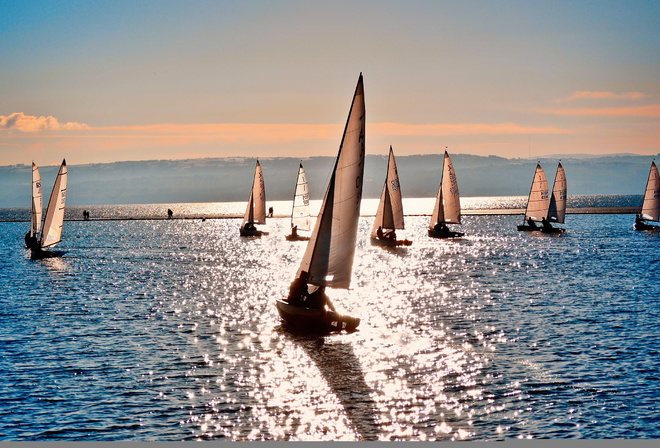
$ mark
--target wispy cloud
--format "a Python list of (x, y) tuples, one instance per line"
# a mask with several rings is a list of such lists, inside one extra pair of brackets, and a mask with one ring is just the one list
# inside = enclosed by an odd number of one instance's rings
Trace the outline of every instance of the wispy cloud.
[[(165, 124), (126, 126), (113, 126), (99, 127), (70, 123), (60, 124), (55, 117), (29, 117), (19, 113), (0, 118), (0, 128), (17, 129), (34, 134), (42, 130), (76, 130), (80, 132), (59, 135), (51, 133), (43, 135), (48, 138), (69, 137), (100, 139), (163, 139), (201, 141), (215, 141), (227, 143), (283, 143), (310, 140), (335, 140), (340, 138), (342, 124), (306, 124), (284, 123), (280, 124), (240, 123), (180, 124)], [(569, 134), (573, 131), (554, 127), (525, 126), (515, 123), (502, 123), (486, 124), (482, 123), (434, 124), (408, 124), (385, 122), (368, 124), (369, 133), (387, 136), (429, 136), (474, 135), (561, 134)]]
[(48, 130), (73, 130), (84, 129), (89, 127), (85, 124), (73, 122), (60, 123), (58, 119), (52, 116), (39, 116), (27, 115), (22, 112), (18, 112), (5, 116), (0, 116), (0, 130), (17, 130), (23, 132), (33, 133)]
[(635, 100), (642, 99), (645, 97), (644, 93), (639, 92), (635, 92), (617, 93), (605, 91), (577, 91), (568, 96), (557, 101), (571, 101), (585, 99), (618, 99)]
[(568, 108), (546, 109), (540, 109), (536, 111), (543, 114), (574, 116), (590, 116), (613, 117), (617, 116), (622, 117), (660, 117), (660, 105), (646, 105), (648, 106), (608, 108)]

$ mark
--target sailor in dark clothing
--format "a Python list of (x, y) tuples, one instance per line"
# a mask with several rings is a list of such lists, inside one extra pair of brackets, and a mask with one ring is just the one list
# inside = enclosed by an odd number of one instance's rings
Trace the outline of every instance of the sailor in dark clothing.
[(440, 232), (446, 232), (449, 230), (447, 225), (443, 222), (439, 222), (435, 224), (434, 229), (435, 231)]
[(37, 237), (30, 232), (29, 232), (25, 235), (25, 239), (26, 247), (34, 250), (37, 249), (41, 250), (40, 244), (39, 243)]
[(542, 217), (542, 230), (545, 232), (550, 232), (554, 229), (553, 228), (549, 221), (544, 217), (543, 219)]
[(291, 283), (290, 288), (288, 299), (289, 304), (297, 306), (307, 306), (307, 301), (309, 294), (307, 284), (308, 275), (307, 271), (301, 271), (300, 276), (298, 277)]
[(330, 310), (335, 311), (335, 308), (330, 299), (325, 293), (325, 286), (319, 286), (316, 290), (309, 295), (308, 303), (307, 307), (314, 309), (325, 309), (326, 304)]

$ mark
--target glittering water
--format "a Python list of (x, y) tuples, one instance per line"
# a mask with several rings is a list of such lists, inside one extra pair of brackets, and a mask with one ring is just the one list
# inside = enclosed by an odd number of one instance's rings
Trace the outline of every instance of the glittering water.
[(361, 218), (352, 291), (330, 291), (336, 306), (363, 319), (358, 333), (321, 338), (293, 336), (281, 330), (274, 302), (286, 293), (306, 245), (283, 240), (290, 223), (286, 218), (269, 219), (269, 235), (257, 240), (238, 237), (239, 219), (66, 222), (63, 249), (70, 251), (63, 259), (31, 261), (21, 242), (28, 224), (0, 221), (0, 440), (193, 440), (197, 439), (268, 440), (499, 440), (507, 438), (660, 438), (660, 234), (632, 231), (632, 215), (568, 215), (566, 235), (552, 236), (515, 231), (521, 216), (466, 216), (463, 227), (467, 237), (451, 242), (426, 237), (427, 217), (408, 217), (400, 236), (414, 240), (411, 247), (389, 250), (367, 244), (372, 218)]

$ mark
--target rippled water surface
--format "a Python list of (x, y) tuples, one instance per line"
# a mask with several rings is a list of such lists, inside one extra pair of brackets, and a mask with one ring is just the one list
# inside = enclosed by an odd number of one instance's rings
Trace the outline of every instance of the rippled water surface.
[(281, 329), (274, 302), (286, 294), (306, 244), (285, 242), (288, 219), (270, 219), (269, 235), (257, 240), (238, 237), (238, 219), (66, 222), (62, 249), (70, 251), (63, 259), (31, 261), (21, 242), (28, 223), (0, 222), (0, 440), (184, 440), (207, 439), (252, 440), (500, 440), (506, 438), (660, 438), (660, 234), (632, 231), (632, 215), (568, 215), (567, 233), (560, 237), (516, 232), (520, 216), (465, 216), (465, 237), (456, 241), (434, 240), (426, 236), (427, 217), (407, 217), (407, 230), (398, 234), (414, 241), (410, 247), (390, 251), (367, 244), (371, 218), (362, 217), (351, 291), (330, 291), (336, 306), (363, 319), (358, 333), (321, 338), (293, 336)]

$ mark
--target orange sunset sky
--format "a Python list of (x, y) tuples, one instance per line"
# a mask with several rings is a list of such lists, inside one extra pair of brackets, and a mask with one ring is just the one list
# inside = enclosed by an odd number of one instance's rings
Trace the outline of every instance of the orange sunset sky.
[(385, 155), (391, 143), (398, 155), (441, 153), (447, 145), (453, 153), (514, 157), (536, 157), (559, 154), (600, 154), (629, 153), (652, 155), (660, 153), (660, 1), (417, 1), (112, 1), (11, 1), (0, 4), (0, 165), (59, 163), (65, 156), (70, 165), (133, 160), (238, 156), (255, 157), (335, 155), (358, 73), (363, 72), (367, 107), (367, 152)]

